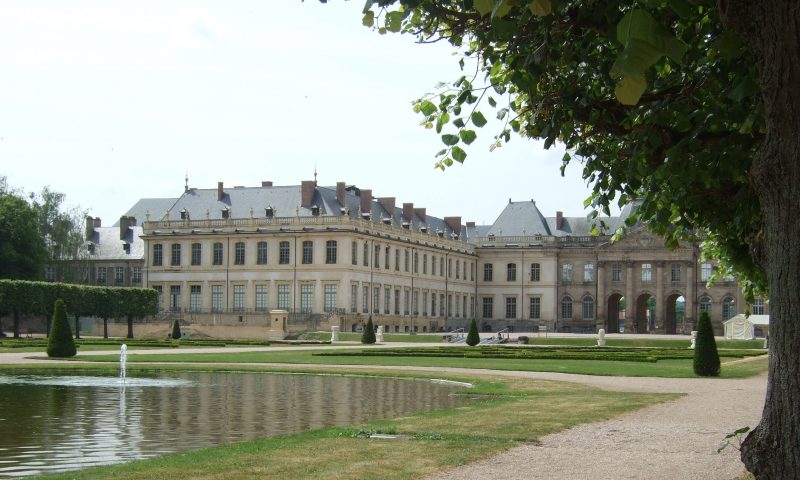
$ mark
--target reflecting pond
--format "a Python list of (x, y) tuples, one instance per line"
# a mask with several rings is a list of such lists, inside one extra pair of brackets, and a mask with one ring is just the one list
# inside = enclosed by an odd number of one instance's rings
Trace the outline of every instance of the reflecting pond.
[(463, 386), (430, 381), (359, 377), (249, 373), (224, 373), (170, 372), (149, 378), (130, 378), (123, 386), (116, 377), (92, 377), (0, 375), (0, 477), (26, 476), (146, 458), (176, 451), (210, 447), (232, 442), (300, 432), (312, 429), (355, 424), (374, 419), (397, 417), (411, 413), (460, 406), (467, 400), (462, 396), (452, 395)]

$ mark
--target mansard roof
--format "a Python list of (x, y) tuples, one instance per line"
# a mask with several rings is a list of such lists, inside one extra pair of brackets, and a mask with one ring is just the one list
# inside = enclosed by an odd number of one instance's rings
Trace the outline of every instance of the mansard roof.
[[(140, 260), (144, 258), (144, 243), (141, 238), (142, 232), (142, 226), (129, 226), (126, 231), (121, 232), (119, 226), (116, 227), (98, 227), (93, 230), (89, 243), (92, 247), (89, 251), (89, 259), (94, 260)], [(126, 250), (125, 244), (129, 245), (129, 250)]]
[(486, 235), (503, 236), (551, 235), (551, 231), (545, 218), (536, 206), (535, 201), (514, 202), (509, 202), (488, 230), (486, 230)]
[[(156, 219), (161, 217), (165, 211), (170, 210), (177, 200), (176, 198), (142, 198), (137, 201), (123, 216), (136, 218), (136, 224), (141, 226), (146, 219), (146, 215), (149, 213), (151, 219)], [(118, 227), (120, 221), (116, 221), (113, 226)]]

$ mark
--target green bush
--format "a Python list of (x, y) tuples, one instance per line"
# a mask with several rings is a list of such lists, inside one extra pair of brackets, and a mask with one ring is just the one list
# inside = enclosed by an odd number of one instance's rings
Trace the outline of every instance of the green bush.
[(720, 372), (720, 360), (709, 315), (707, 312), (702, 312), (698, 323), (694, 354), (693, 368), (696, 375), (703, 376), (718, 376)]
[(50, 334), (48, 338), (47, 353), (49, 357), (65, 358), (75, 356), (77, 352), (76, 346), (72, 336), (71, 330), (67, 319), (64, 302), (59, 298), (54, 304), (54, 312)]
[(480, 343), (480, 338), (476, 321), (473, 317), (470, 323), (469, 330), (466, 340), (466, 343), (470, 346), (474, 346)]
[(172, 327), (172, 331), (171, 335), (173, 339), (177, 340), (181, 338), (181, 331), (179, 321), (176, 319), (173, 323)]
[(376, 338), (373, 324), (371, 315), (369, 316), (367, 324), (366, 324), (362, 333), (361, 342), (363, 344), (372, 344), (376, 343)]

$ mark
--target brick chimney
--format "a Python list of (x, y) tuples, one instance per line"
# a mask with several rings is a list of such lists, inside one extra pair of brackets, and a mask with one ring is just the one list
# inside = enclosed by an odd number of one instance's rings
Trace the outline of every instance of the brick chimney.
[(126, 216), (122, 215), (119, 220), (119, 236), (120, 240), (125, 240), (127, 236), (129, 228), (136, 225), (136, 218), (131, 216)]
[(413, 223), (414, 209), (414, 204), (412, 203), (403, 203), (403, 215), (408, 223)]
[(262, 181), (261, 184), (262, 187), (271, 187), (273, 186), (273, 182), (271, 181)]
[(556, 214), (556, 229), (558, 230), (562, 230), (563, 224), (563, 212), (561, 211), (557, 211)]
[(336, 187), (337, 202), (343, 207), (347, 208), (346, 199), (346, 186), (345, 182), (337, 182)]
[(427, 223), (426, 216), (426, 208), (414, 208), (414, 212), (421, 220), (422, 218), (423, 223)]
[(301, 207), (311, 207), (313, 201), (315, 190), (315, 183), (313, 180), (301, 181)]
[(388, 213), (389, 218), (394, 216), (394, 214), (396, 205), (396, 201), (395, 197), (382, 197), (377, 199), (379, 203)]
[(362, 213), (370, 213), (372, 204), (372, 189), (360, 189), (360, 206)]
[(452, 229), (455, 234), (460, 236), (461, 232), (461, 216), (455, 217), (445, 217), (444, 220), (447, 225)]
[(224, 197), (224, 195), (223, 182), (219, 181), (217, 185), (217, 199), (218, 201), (222, 201)]

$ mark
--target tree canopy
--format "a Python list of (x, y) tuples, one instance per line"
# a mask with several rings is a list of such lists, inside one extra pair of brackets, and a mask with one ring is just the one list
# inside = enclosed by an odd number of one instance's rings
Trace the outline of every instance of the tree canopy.
[(47, 256), (45, 246), (38, 229), (36, 212), (31, 208), (25, 200), (9, 192), (0, 192), (0, 278), (26, 279), (28, 280), (37, 279), (41, 277)]

